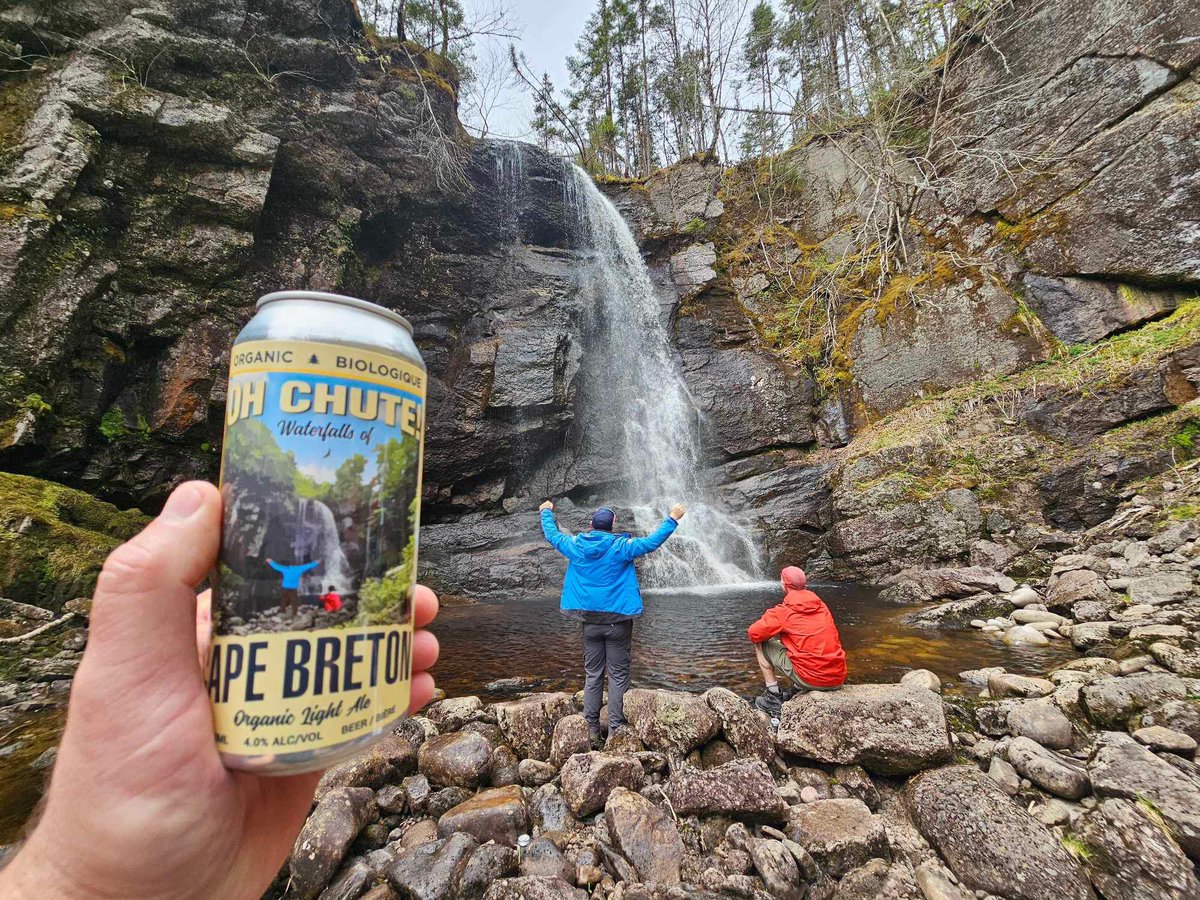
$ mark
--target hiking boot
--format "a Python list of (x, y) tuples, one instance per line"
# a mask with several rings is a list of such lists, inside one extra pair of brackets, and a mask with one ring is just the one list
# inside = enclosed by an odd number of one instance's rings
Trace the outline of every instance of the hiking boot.
[(589, 739), (591, 750), (599, 750), (603, 749), (605, 742), (604, 735), (600, 729), (597, 728), (593, 729), (589, 729)]
[(782, 694), (777, 690), (772, 690), (768, 688), (764, 690), (760, 696), (755, 699), (754, 706), (759, 710), (765, 713), (772, 718), (776, 718), (780, 717), (783, 698)]

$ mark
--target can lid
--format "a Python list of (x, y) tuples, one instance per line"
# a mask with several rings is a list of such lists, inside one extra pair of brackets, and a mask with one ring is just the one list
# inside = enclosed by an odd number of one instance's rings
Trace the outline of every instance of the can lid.
[(293, 299), (315, 300), (339, 304), (356, 308), (379, 315), (400, 325), (411, 334), (413, 330), (410, 322), (400, 314), (374, 303), (348, 296), (324, 292), (305, 290), (284, 290), (270, 293), (260, 298), (256, 304), (256, 311), (271, 302)]

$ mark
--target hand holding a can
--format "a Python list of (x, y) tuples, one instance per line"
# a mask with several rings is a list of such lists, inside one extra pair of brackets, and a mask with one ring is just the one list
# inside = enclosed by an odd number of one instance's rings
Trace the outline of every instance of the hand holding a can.
[[(213, 737), (212, 715), (198, 651), (207, 631), (207, 605), (198, 605), (194, 587), (208, 574), (217, 556), (221, 516), (221, 494), (207, 482), (189, 482), (175, 490), (157, 520), (110, 556), (96, 585), (89, 642), (73, 686), (67, 721), (41, 819), (15, 860), (0, 873), (0, 896), (259, 897), (278, 871), (308, 813), (319, 772), (272, 778), (225, 769)], [(438, 602), (432, 591), (418, 585), (415, 594), (411, 711), (432, 698), (433, 680), (427, 672), (439, 653), (436, 638), (422, 628), (436, 616)]]

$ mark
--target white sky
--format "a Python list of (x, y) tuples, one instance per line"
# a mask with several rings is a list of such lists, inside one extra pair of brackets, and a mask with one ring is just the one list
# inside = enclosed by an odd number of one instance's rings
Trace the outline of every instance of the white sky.
[[(573, 51), (585, 23), (597, 4), (592, 0), (507, 0), (506, 4), (523, 33), (517, 48), (525, 54), (534, 73), (548, 72), (559, 91), (569, 86), (565, 59)], [(531, 105), (527, 91), (521, 87), (505, 105), (492, 115), (490, 125), (493, 135), (529, 139), (528, 122)], [(506, 52), (507, 41), (500, 41), (499, 50)], [(488, 49), (481, 45), (478, 52), (483, 53)]]

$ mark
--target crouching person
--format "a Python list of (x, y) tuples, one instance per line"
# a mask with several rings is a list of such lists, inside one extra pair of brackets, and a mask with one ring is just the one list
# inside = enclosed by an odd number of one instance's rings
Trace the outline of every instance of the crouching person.
[(834, 690), (845, 682), (847, 672), (844, 652), (833, 616), (824, 602), (814, 593), (806, 589), (806, 575), (799, 567), (787, 567), (782, 570), (781, 579), (785, 594), (782, 602), (766, 610), (761, 618), (748, 627), (748, 637), (754, 645), (758, 664), (766, 685), (764, 692), (755, 700), (755, 706), (772, 717), (779, 716), (784, 695), (777, 679), (784, 678), (794, 690)]

